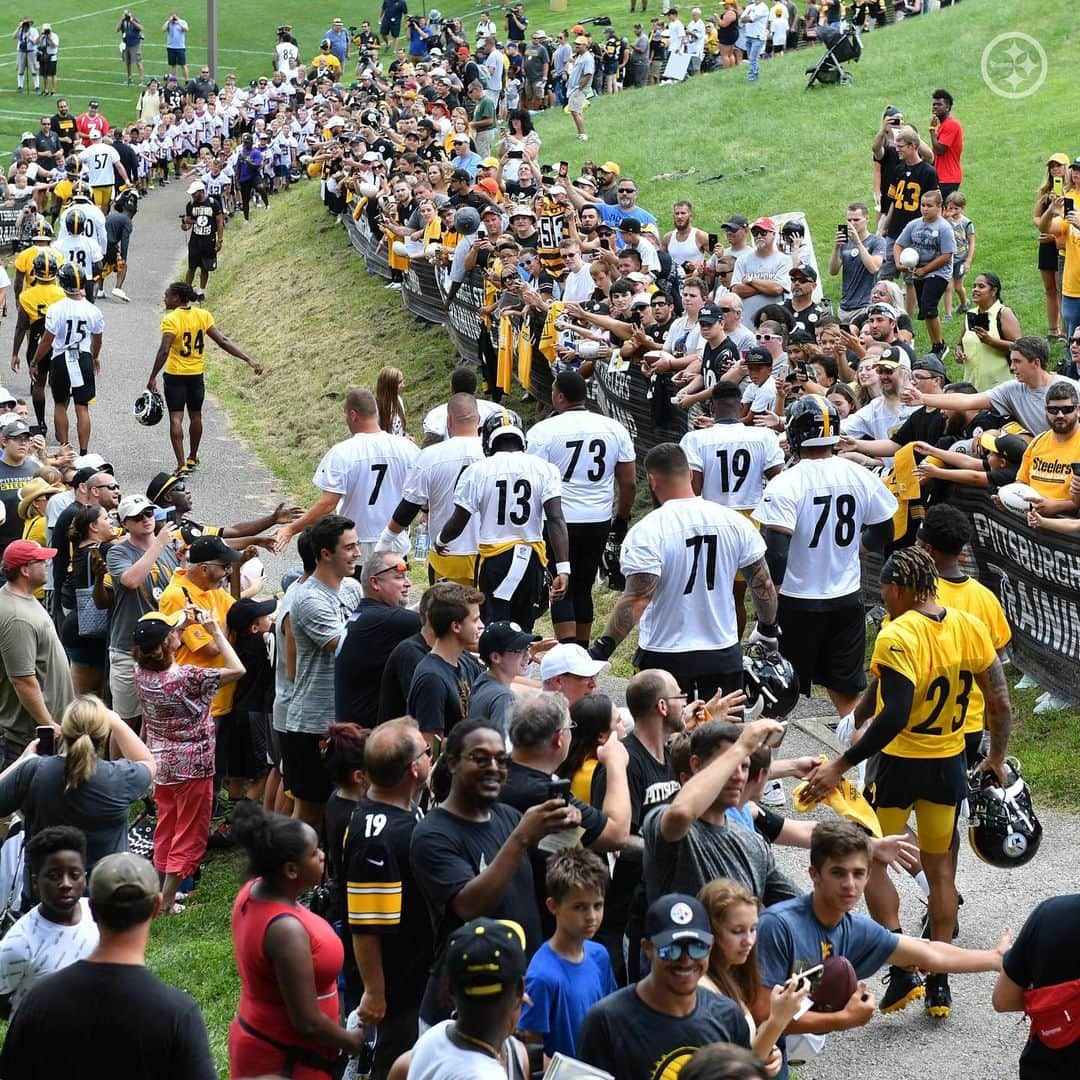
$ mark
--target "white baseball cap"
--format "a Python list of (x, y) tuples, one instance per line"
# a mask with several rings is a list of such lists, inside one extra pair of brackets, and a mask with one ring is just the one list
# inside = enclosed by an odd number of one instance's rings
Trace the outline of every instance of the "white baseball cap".
[(594, 660), (582, 646), (570, 643), (562, 643), (549, 650), (544, 656), (541, 663), (541, 679), (546, 680), (565, 674), (588, 678), (596, 676), (609, 667), (608, 661)]

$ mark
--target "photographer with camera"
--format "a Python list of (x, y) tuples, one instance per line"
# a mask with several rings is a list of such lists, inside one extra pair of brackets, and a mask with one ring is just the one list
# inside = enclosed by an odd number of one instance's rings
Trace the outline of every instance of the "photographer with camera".
[(162, 32), (166, 34), (167, 64), (174, 76), (179, 76), (179, 69), (183, 69), (183, 76), (186, 82), (190, 77), (186, 57), (186, 37), (190, 25), (174, 11), (162, 27)]
[(59, 38), (49, 23), (43, 23), (37, 46), (39, 72), (42, 80), (40, 92), (42, 96), (55, 96), (58, 51), (59, 47)]
[(23, 91), (27, 71), (33, 76), (34, 90), (40, 90), (37, 48), (40, 36), (32, 18), (23, 18), (10, 36), (17, 42), (17, 87), (19, 92)]
[(132, 85), (132, 64), (136, 65), (140, 83), (144, 81), (144, 65), (141, 47), (144, 34), (144, 28), (141, 22), (129, 11), (124, 11), (123, 15), (116, 28), (116, 32), (122, 35), (122, 54), (126, 70), (126, 79), (127, 85)]

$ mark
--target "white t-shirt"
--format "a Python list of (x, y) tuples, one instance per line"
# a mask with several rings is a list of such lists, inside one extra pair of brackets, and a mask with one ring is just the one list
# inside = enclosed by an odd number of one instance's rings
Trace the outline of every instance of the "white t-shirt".
[(691, 470), (702, 474), (702, 498), (739, 511), (757, 508), (765, 487), (765, 471), (783, 465), (784, 457), (777, 435), (769, 429), (749, 426), (736, 422), (718, 422), (710, 427), (693, 430), (683, 437), (680, 444), (686, 454)]
[(479, 518), (478, 540), (481, 547), (505, 544), (510, 542), (535, 543), (543, 539), (544, 503), (562, 495), (562, 483), (557, 469), (552, 465), (526, 453), (501, 451), (469, 466), (459, 478), (453, 501)]
[(13, 1015), (29, 990), (41, 979), (87, 957), (98, 945), (99, 933), (90, 911), (88, 898), (79, 900), (81, 915), (79, 921), (71, 926), (54, 923), (42, 916), (39, 904), (20, 918), (0, 942), (0, 995), (10, 996)]
[(887, 521), (896, 511), (897, 501), (876, 475), (844, 458), (805, 459), (768, 482), (761, 503), (752, 516), (764, 526), (777, 526), (792, 533), (785, 576), (779, 590), (783, 596), (815, 600), (840, 598), (858, 592), (861, 586), (859, 552), (862, 527)]
[(692, 56), (702, 58), (704, 54), (706, 35), (706, 29), (704, 21), (699, 17), (690, 21), (686, 24), (687, 52)]
[[(457, 481), (467, 466), (484, 457), (480, 437), (464, 437), (458, 436), (423, 448), (408, 473), (401, 497), (414, 505), (428, 505), (428, 531), (430, 536), (437, 538), (454, 509), (454, 495)], [(478, 550), (478, 536), (479, 522), (473, 516), (460, 535), (448, 547), (448, 555), (475, 555)]]
[(672, 54), (682, 51), (686, 38), (686, 31), (682, 22), (677, 18), (670, 21), (667, 26), (668, 44), (669, 52)]
[(508, 1074), (500, 1062), (483, 1053), (464, 1049), (451, 1041), (446, 1032), (453, 1021), (447, 1020), (437, 1024), (425, 1032), (414, 1045), (408, 1071), (408, 1080), (506, 1080)]
[(675, 318), (665, 336), (664, 343), (664, 349), (677, 356), (689, 355), (701, 352), (700, 324), (696, 322), (688, 326), (688, 319), (686, 315)]
[(66, 297), (47, 308), (45, 319), (45, 329), (53, 334), (52, 355), (59, 356), (70, 348), (78, 347), (81, 352), (89, 352), (91, 348), (91, 335), (104, 332), (104, 317), (96, 306), (85, 299), (74, 299)]
[[(422, 425), (425, 434), (436, 435), (445, 439), (449, 437), (447, 425), (447, 403), (433, 407), (425, 416)], [(502, 411), (503, 407), (493, 402), (477, 398), (476, 402), (481, 426), (488, 416)]]
[(375, 433), (358, 433), (332, 447), (322, 459), (312, 481), (321, 491), (342, 496), (337, 512), (354, 521), (359, 539), (362, 543), (377, 541), (399, 503), (407, 471), (419, 455), (419, 450), (406, 438), (381, 432)]
[(562, 508), (568, 524), (602, 523), (612, 519), (615, 490), (615, 468), (617, 464), (636, 461), (633, 442), (626, 428), (616, 420), (586, 410), (576, 409), (552, 416), (534, 425), (528, 432), (528, 452), (554, 465), (561, 476), (563, 485)]
[(750, 413), (757, 414), (771, 411), (775, 408), (777, 391), (775, 380), (771, 375), (760, 387), (748, 379), (744, 387), (742, 395), (742, 403), (748, 405)]
[[(898, 398), (891, 402), (882, 395), (872, 400), (865, 406), (850, 415), (841, 422), (841, 433), (858, 439), (877, 440), (891, 439), (893, 434), (919, 406), (903, 404)], [(890, 466), (893, 459), (889, 457), (880, 459), (886, 467)]]
[(287, 41), (277, 43), (274, 52), (276, 70), (288, 75), (290, 68), (290, 61), (299, 60), (299, 51), (297, 46)]
[[(790, 279), (791, 261), (790, 256), (777, 252), (765, 257), (758, 256), (755, 249), (750, 249), (737, 259), (733, 272), (731, 282), (732, 287), (750, 278), (765, 279), (778, 282), (783, 286), (783, 293), (773, 296), (758, 293), (742, 298), (743, 306), (742, 323), (748, 326), (754, 326), (754, 316), (764, 307), (773, 303), (782, 304), (786, 294), (790, 293)], [(768, 9), (761, 5), (757, 4), (767, 13)]]
[(563, 289), (562, 300), (567, 303), (586, 301), (592, 294), (594, 287), (588, 265), (584, 265), (580, 271), (568, 273), (563, 283)]
[(671, 499), (630, 528), (621, 548), (621, 569), (625, 575), (644, 573), (659, 576), (660, 582), (641, 619), (639, 635), (640, 648), (660, 652), (715, 651), (728, 648), (739, 642), (732, 589), (736, 571), (756, 562), (765, 555), (765, 541), (749, 521), (734, 511), (701, 498)]
[(763, 2), (752, 2), (743, 10), (743, 17), (740, 21), (747, 39), (754, 38), (762, 40), (767, 39), (767, 25), (769, 17), (769, 7)]

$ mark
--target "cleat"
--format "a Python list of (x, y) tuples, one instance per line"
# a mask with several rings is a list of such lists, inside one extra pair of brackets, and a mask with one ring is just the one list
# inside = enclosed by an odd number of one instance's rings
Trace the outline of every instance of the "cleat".
[(951, 992), (948, 982), (948, 977), (944, 974), (932, 974), (927, 977), (925, 992), (925, 1007), (927, 1014), (931, 1017), (940, 1019), (949, 1017), (951, 1010)]
[(888, 987), (879, 1004), (880, 1011), (885, 1014), (903, 1010), (912, 1002), (924, 997), (925, 992), (922, 980), (917, 973), (895, 966), (890, 966), (889, 972), (884, 976), (883, 981)]

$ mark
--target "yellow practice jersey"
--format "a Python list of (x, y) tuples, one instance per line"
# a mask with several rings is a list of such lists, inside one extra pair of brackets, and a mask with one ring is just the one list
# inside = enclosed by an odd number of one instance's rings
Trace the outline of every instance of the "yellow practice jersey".
[[(976, 676), (990, 667), (997, 657), (989, 632), (977, 618), (960, 609), (947, 609), (940, 620), (912, 609), (883, 626), (877, 638), (870, 666), (872, 673), (880, 678), (883, 668), (890, 668), (914, 685), (912, 708), (906, 726), (885, 748), (884, 753), (905, 758), (950, 758), (964, 751), (964, 733)], [(879, 685), (877, 711), (882, 709), (881, 689)]]
[(18, 299), (19, 305), (23, 308), (32, 324), (36, 323), (44, 319), (47, 308), (61, 300), (65, 299), (66, 294), (56, 283), (27, 285), (20, 293)]
[(213, 315), (201, 308), (180, 307), (166, 312), (161, 321), (161, 333), (174, 335), (164, 369), (165, 374), (178, 375), (190, 375), (201, 374), (204, 369), (204, 359), (209, 329), (214, 326)]
[(59, 201), (62, 209), (67, 207), (71, 199), (74, 186), (74, 181), (66, 176), (53, 186), (53, 193)]
[(16, 271), (23, 274), (27, 284), (32, 280), (32, 270), (33, 262), (39, 254), (46, 253), (52, 256), (57, 267), (65, 262), (65, 257), (61, 252), (51, 245), (42, 246), (38, 245), (31, 245), (17, 254), (13, 264)]
[(1054, 499), (1068, 499), (1072, 475), (1071, 464), (1080, 461), (1080, 426), (1067, 440), (1059, 441), (1052, 431), (1046, 431), (1039, 435), (1028, 445), (1017, 473), (1017, 481), (1029, 484), (1043, 497)]
[(567, 275), (567, 269), (562, 259), (559, 245), (566, 236), (564, 224), (566, 208), (556, 202), (545, 197), (541, 202), (537, 218), (537, 252), (544, 269), (554, 280), (561, 280)]
[[(937, 588), (937, 599), (945, 608), (961, 610), (973, 616), (987, 628), (996, 653), (1000, 653), (1011, 640), (1012, 634), (1001, 604), (992, 591), (973, 578), (957, 582), (939, 578)], [(964, 726), (964, 734), (980, 733), (984, 725), (985, 703), (981, 689), (976, 685), (972, 690)]]

